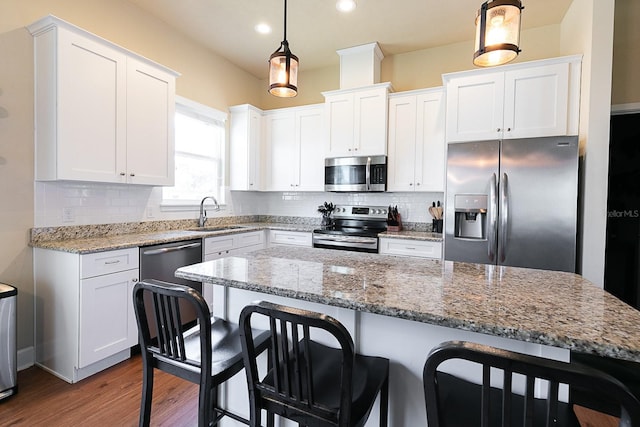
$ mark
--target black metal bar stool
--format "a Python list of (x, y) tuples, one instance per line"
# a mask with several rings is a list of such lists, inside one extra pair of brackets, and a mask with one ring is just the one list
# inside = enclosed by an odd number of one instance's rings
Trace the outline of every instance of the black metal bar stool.
[[(341, 323), (327, 315), (265, 302), (245, 306), (240, 315), (241, 334), (250, 401), (251, 426), (260, 426), (262, 409), (266, 410), (269, 416), (279, 415), (305, 426), (361, 426), (365, 424), (378, 394), (380, 395), (380, 426), (386, 426), (388, 415), (388, 383), (389, 359), (355, 354), (351, 336)], [(259, 350), (255, 346), (255, 338), (251, 324), (262, 316), (266, 318), (270, 326), (271, 342), (269, 352), (269, 362), (265, 372), (259, 372), (256, 357)], [(338, 348), (329, 347), (311, 339), (313, 334), (314, 339), (323, 334), (334, 339)]]
[[(208, 306), (199, 292), (187, 286), (146, 279), (136, 284), (133, 291), (134, 305), (138, 327), (143, 366), (143, 383), (139, 425), (148, 426), (150, 422), (154, 374), (154, 370), (158, 369), (199, 385), (198, 426), (202, 427), (216, 424), (225, 415), (249, 425), (248, 420), (221, 408), (217, 407), (217, 387), (243, 369), (242, 349), (238, 325), (211, 316)], [(187, 329), (182, 323), (180, 311), (180, 301), (185, 302), (196, 311), (197, 325)], [(269, 344), (269, 333), (265, 331), (252, 331), (253, 343), (256, 353), (264, 351)], [(149, 328), (150, 321), (157, 326), (157, 337), (152, 337)]]
[[(581, 364), (569, 363), (523, 354), (474, 343), (458, 341), (444, 342), (431, 351), (425, 364), (423, 373), (428, 427), (483, 426), (579, 426), (571, 404), (559, 401), (559, 384), (568, 384), (572, 389), (577, 388), (591, 391), (616, 401), (621, 409), (620, 426), (640, 426), (640, 403), (622, 383), (609, 375)], [(436, 370), (442, 363), (454, 359), (474, 362), (482, 373), (482, 384), (475, 384), (457, 376)], [(546, 398), (533, 396), (536, 381), (545, 380), (548, 386)], [(524, 395), (513, 392), (512, 385), (521, 379), (524, 384)], [(492, 375), (501, 385), (491, 386)]]

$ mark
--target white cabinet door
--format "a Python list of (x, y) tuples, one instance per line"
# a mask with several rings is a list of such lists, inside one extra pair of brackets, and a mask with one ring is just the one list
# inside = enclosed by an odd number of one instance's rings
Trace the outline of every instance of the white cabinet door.
[(426, 241), (405, 239), (387, 238), (380, 238), (380, 246), (379, 253), (382, 254), (408, 257), (431, 258), (440, 259), (442, 255), (442, 243), (434, 241)]
[(175, 168), (174, 163), (174, 124), (175, 102), (175, 77), (130, 57), (127, 62), (127, 149), (126, 182), (138, 184), (155, 185), (174, 185)]
[(269, 151), (268, 157), (269, 161), (268, 169), (267, 190), (272, 191), (295, 191), (297, 184), (297, 173), (299, 166), (298, 156), (299, 148), (296, 142), (295, 113), (294, 109), (284, 109), (272, 112), (267, 112), (264, 116), (265, 144)]
[(436, 192), (444, 192), (445, 182), (445, 104), (443, 91), (441, 88), (417, 95), (416, 106), (417, 118), (416, 123), (417, 129), (416, 133), (415, 172), (415, 191)]
[(325, 116), (327, 131), (328, 144), (327, 149), (327, 156), (332, 157), (337, 157), (355, 155), (353, 152), (354, 138), (354, 102), (352, 93), (346, 93), (342, 94), (336, 94), (326, 97), (326, 104)]
[(550, 65), (512, 71), (505, 73), (505, 89), (504, 128), (505, 138), (521, 138), (537, 136), (545, 136), (566, 135), (568, 122), (569, 70), (569, 63), (559, 63)]
[(388, 89), (384, 87), (379, 88), (354, 92), (354, 151), (356, 155), (368, 156), (377, 155), (387, 155), (387, 149), (388, 98)]
[[(38, 124), (36, 131), (37, 150), (36, 179), (56, 179), (113, 182), (120, 182), (119, 172), (126, 167), (126, 97), (126, 56), (114, 49), (60, 28), (57, 42), (57, 61), (54, 54), (56, 46), (43, 44), (47, 40), (39, 40), (36, 51), (36, 117)], [(57, 65), (57, 83), (55, 70)]]
[(299, 191), (324, 191), (324, 149), (323, 120), (324, 106), (318, 105), (310, 108), (299, 109), (296, 113), (296, 137), (298, 154), (297, 183), (298, 187), (296, 189)]
[(438, 88), (420, 92), (413, 92), (405, 95), (393, 96), (389, 101), (389, 144), (388, 167), (388, 191), (444, 191), (445, 149), (444, 131), (445, 119), (444, 103), (442, 89)]
[(416, 95), (406, 95), (389, 99), (389, 136), (387, 172), (388, 174), (387, 191), (414, 191), (415, 183), (416, 143), (417, 120)]
[(299, 246), (312, 247), (312, 232), (302, 232), (282, 230), (269, 230), (269, 247), (282, 245), (291, 246)]
[(390, 85), (386, 83), (360, 89), (352, 89), (340, 91), (325, 92), (325, 115), (326, 136), (328, 140), (325, 152), (328, 157), (386, 155), (387, 129), (388, 96)]
[(231, 116), (230, 125), (230, 189), (240, 191), (258, 191), (262, 189), (261, 145), (262, 131), (262, 111), (250, 105), (243, 105), (230, 107)]
[(448, 141), (469, 141), (502, 138), (503, 111), (504, 105), (504, 73), (497, 72), (488, 74), (472, 75), (452, 79), (447, 85), (446, 89), (447, 93), (446, 110), (446, 136)]
[(79, 368), (83, 368), (118, 352), (130, 348), (138, 343), (137, 327), (133, 310), (133, 302), (132, 295), (133, 287), (139, 276), (139, 270), (136, 269), (80, 280), (79, 364)]

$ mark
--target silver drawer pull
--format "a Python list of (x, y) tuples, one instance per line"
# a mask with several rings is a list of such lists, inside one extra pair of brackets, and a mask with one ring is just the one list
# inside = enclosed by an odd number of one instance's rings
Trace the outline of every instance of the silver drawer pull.
[(107, 265), (111, 265), (120, 263), (120, 260), (114, 260), (112, 261), (105, 261), (104, 264)]

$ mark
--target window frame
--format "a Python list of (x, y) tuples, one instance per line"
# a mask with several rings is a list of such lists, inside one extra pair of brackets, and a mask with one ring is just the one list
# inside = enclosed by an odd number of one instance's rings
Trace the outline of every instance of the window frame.
[[(220, 188), (221, 192), (225, 192), (226, 185), (227, 151), (226, 141), (228, 134), (227, 126), (228, 114), (224, 112), (197, 102), (187, 98), (175, 95), (175, 110), (177, 115), (179, 110), (186, 110), (196, 116), (200, 116), (208, 120), (216, 121), (221, 123), (224, 129), (224, 137), (222, 143), (223, 156), (221, 156), (222, 170), (222, 184)], [(201, 200), (176, 200), (164, 198), (164, 186), (161, 193), (160, 210), (164, 212), (187, 211), (198, 211)], [(220, 208), (224, 210), (226, 206), (226, 199), (224, 203), (219, 203)], [(211, 194), (203, 194), (202, 197), (209, 196)], [(174, 157), (175, 155), (175, 144), (174, 146)]]

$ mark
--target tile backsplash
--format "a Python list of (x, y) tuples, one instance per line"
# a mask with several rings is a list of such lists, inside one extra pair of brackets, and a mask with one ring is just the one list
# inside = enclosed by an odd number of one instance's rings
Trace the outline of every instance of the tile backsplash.
[[(198, 217), (198, 209), (179, 210), (162, 207), (162, 188), (156, 187), (78, 182), (35, 182), (35, 227), (47, 227), (145, 221), (184, 219), (194, 219)], [(262, 215), (307, 217), (319, 217), (317, 207), (326, 201), (335, 204), (397, 206), (405, 222), (431, 222), (427, 209), (431, 202), (438, 200), (443, 201), (443, 193), (338, 193), (316, 192), (236, 192), (226, 191), (226, 203), (219, 212), (209, 212), (209, 216)]]

